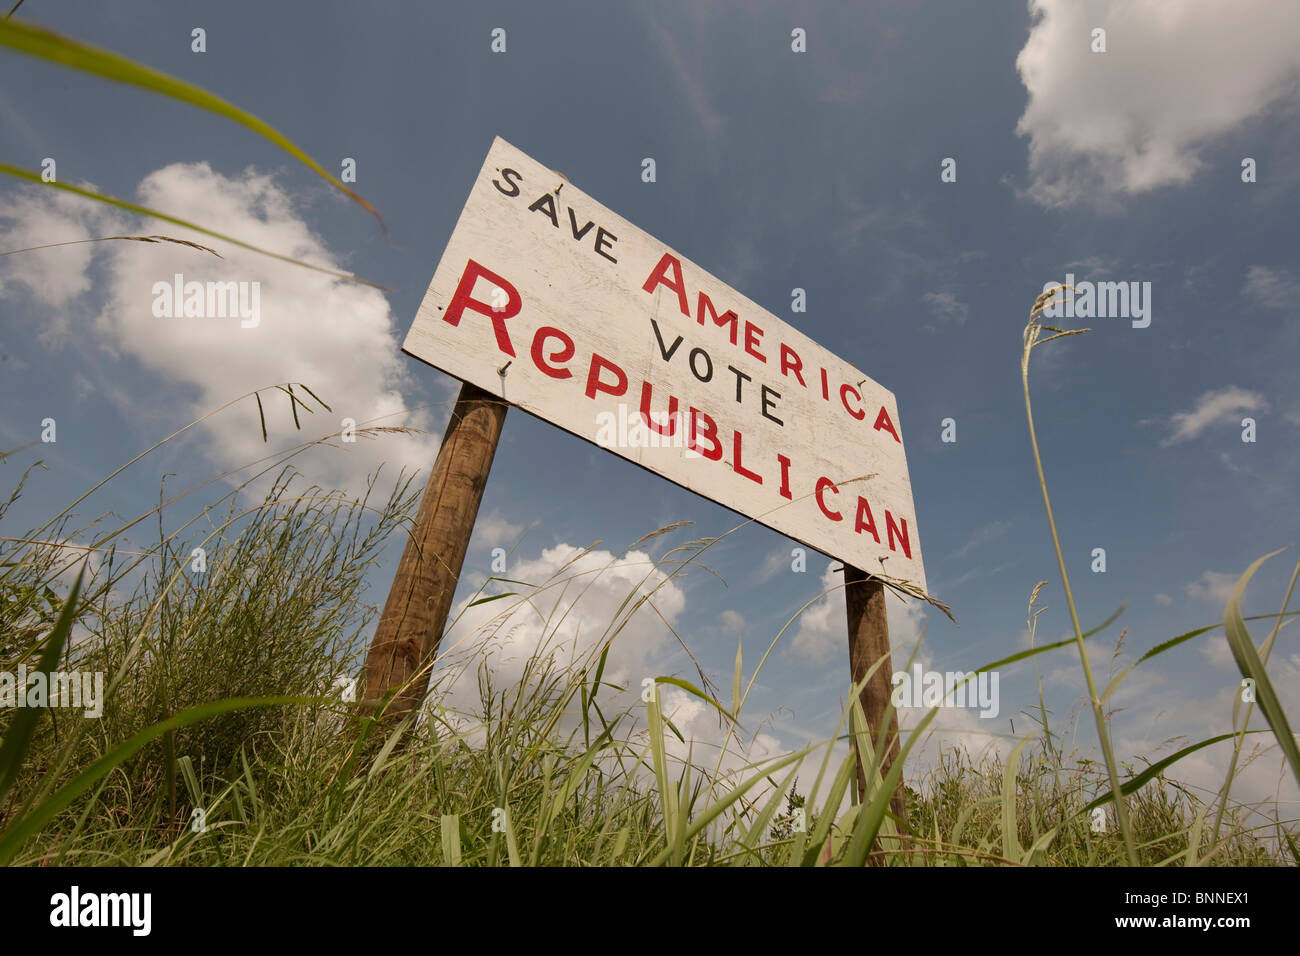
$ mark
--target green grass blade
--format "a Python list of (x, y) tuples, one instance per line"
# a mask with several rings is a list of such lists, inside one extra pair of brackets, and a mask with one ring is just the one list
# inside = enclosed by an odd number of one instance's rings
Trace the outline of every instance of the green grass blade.
[(470, 608), (508, 597), (517, 596), (515, 592), (507, 592), (482, 598), (473, 601), (468, 604), (466, 608)]
[(511, 816), (510, 808), (508, 803), (502, 803), (501, 825), (505, 838), (508, 859), (511, 866), (517, 868), (523, 866), (516, 834)]
[[(741, 840), (741, 845), (750, 850), (755, 850), (763, 840), (768, 823), (773, 817), (781, 802), (786, 799), (786, 794), (793, 783), (799, 768), (796, 766), (790, 770), (786, 777), (779, 787), (774, 791)], [(741, 865), (746, 855), (742, 855), (733, 865)]]
[(1001, 817), (1003, 841), (1003, 854), (1007, 859), (1020, 860), (1025, 854), (1019, 842), (1016, 806), (1017, 792), (1016, 777), (1021, 750), (1035, 738), (1026, 738), (1016, 745), (1009, 756), (1004, 770), (1001, 794)]
[[(670, 780), (667, 767), (667, 760), (659, 702), (657, 682), (646, 704), (653, 766), (660, 797), (664, 823), (665, 833), (670, 849), (674, 846), (679, 823), (677, 809), (675, 783)], [(672, 865), (678, 865), (681, 860), (673, 858)]]
[(444, 865), (455, 867), (461, 866), (462, 856), (462, 849), (460, 837), (460, 820), (458, 814), (441, 814), (440, 833), (444, 861)]
[(809, 837), (800, 865), (806, 867), (816, 866), (835, 819), (835, 812), (856, 775), (856, 759), (852, 750), (842, 762), (834, 779), (822, 812), (818, 817), (817, 823)]
[(128, 85), (133, 85), (214, 113), (241, 125), (262, 136), (295, 158), (371, 213), (384, 229), (383, 220), (371, 204), (330, 174), (300, 148), (272, 126), (212, 93), (108, 51), (87, 45), (28, 23), (3, 19), (0, 23), (0, 44), (22, 53)]
[(1294, 862), (1300, 867), (1300, 850), (1292, 836), (1288, 831), (1279, 827), (1279, 828)]
[(741, 687), (743, 671), (743, 663), (742, 659), (743, 645), (743, 639), (738, 641), (737, 653), (735, 660), (733, 679), (732, 709), (731, 714), (733, 721), (738, 717), (741, 701)]
[[(1136, 661), (1111, 680), (1101, 697), (1106, 701), (1122, 682), (1138, 665), (1187, 641), (1221, 627), (1221, 622), (1207, 626), (1201, 627), (1169, 639), (1157, 645), (1146, 652)], [(1277, 615), (1258, 615), (1243, 619), (1247, 621), (1280, 619), (1284, 617), (1300, 614), (1300, 610)]]
[(1281, 549), (1255, 560), (1241, 577), (1234, 588), (1225, 610), (1224, 627), (1228, 642), (1242, 676), (1254, 680), (1256, 700), (1290, 765), (1296, 780), (1300, 784), (1300, 751), (1268, 674), (1242, 618), (1240, 606), (1241, 598), (1252, 576), (1265, 561), (1279, 553)]
[[(42, 708), (18, 707), (10, 723), (0, 750), (0, 802), (2, 802), (16, 780), (42, 713)], [(47, 674), (54, 671), (71, 630), (86, 566), (84, 561), (68, 598), (64, 603), (47, 643), (39, 658), (38, 671)], [(17, 693), (25, 693), (26, 688), (16, 688)]]
[[(1141, 773), (1121, 785), (1121, 793), (1127, 797), (1138, 791), (1141, 787), (1161, 773), (1166, 768), (1186, 756), (1208, 746), (1234, 738), (1237, 734), (1229, 733), (1210, 738), (1185, 748), (1153, 764)], [(1114, 797), (1114, 791), (1109, 791), (1090, 802), (1076, 813), (1075, 816), (1087, 815), (1093, 809), (1110, 802)], [(1248, 733), (1264, 733), (1263, 730), (1245, 732)]]
[(715, 709), (730, 722), (735, 723), (734, 717), (715, 699), (708, 694), (689, 682), (681, 679), (664, 676), (660, 676), (655, 678), (657, 684), (669, 684), (680, 688), (684, 690), (708, 704)]
[(1198, 858), (1206, 815), (1211, 806), (1207, 804), (1200, 811), (1194, 819), (1188, 835), (1188, 844), (1184, 861), (1184, 866), (1193, 867), (1198, 865)]
[(31, 813), (7, 827), (0, 836), (0, 865), (7, 865), (25, 841), (40, 830), (45, 824), (103, 776), (155, 739), (170, 731), (228, 712), (254, 707), (320, 702), (328, 702), (323, 699), (284, 697), (236, 698), (206, 703), (187, 709), (136, 734), (119, 745), (33, 809)]
[(259, 254), (343, 280), (364, 285), (384, 291), (392, 291), (376, 283), (348, 273), (319, 266), (265, 249), (174, 216), (114, 197), (94, 192), (62, 182), (44, 182), (39, 174), (0, 162), (0, 172), (42, 186), (57, 189), (139, 215), (153, 218), (186, 228)]
[(192, 759), (187, 755), (183, 755), (177, 761), (193, 807), (198, 808), (203, 807), (202, 791), (197, 774), (193, 766)]
[[(724, 797), (705, 809), (685, 830), (682, 836), (683, 841), (692, 839), (746, 793), (773, 773), (795, 762), (800, 761), (817, 747), (813, 745), (789, 754), (771, 764), (764, 772), (751, 776)], [(655, 866), (662, 865), (670, 856), (671, 846), (662, 850), (648, 865)]]
[(932, 708), (911, 732), (883, 780), (876, 788), (871, 799), (861, 805), (854, 823), (852, 838), (843, 865), (864, 866), (886, 817), (891, 797), (900, 782), (903, 767), (910, 752), (939, 712), (939, 706)]
[(630, 835), (630, 831), (628, 827), (621, 828), (616, 836), (615, 843), (609, 859), (611, 864), (620, 859), (625, 851)]
[[(1168, 650), (1177, 645), (1222, 626), (1221, 622), (1202, 627), (1170, 639), (1154, 647), (1148, 651), (1139, 659), (1138, 664)], [(1300, 615), (1300, 611), (1291, 611), (1280, 614), (1257, 615), (1244, 618), (1245, 621), (1271, 620)]]

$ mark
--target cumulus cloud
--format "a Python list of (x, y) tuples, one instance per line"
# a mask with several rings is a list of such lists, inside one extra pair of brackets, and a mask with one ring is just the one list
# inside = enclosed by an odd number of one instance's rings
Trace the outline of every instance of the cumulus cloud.
[(1226, 638), (1221, 636), (1211, 637), (1201, 647), (1202, 656), (1213, 666), (1223, 668), (1235, 668), (1236, 662)]
[[(601, 708), (608, 717), (630, 708), (640, 721), (632, 739), (645, 735), (641, 694), (644, 678), (678, 674), (698, 685), (690, 660), (682, 653), (670, 627), (688, 639), (685, 592), (641, 550), (618, 555), (562, 544), (542, 550), (539, 556), (512, 561), (510, 577), (534, 586), (527, 594), (470, 607), (472, 596), (464, 598), (451, 613), (455, 623), (443, 640), (440, 669), (430, 696), (453, 715), (471, 743), (482, 739), (484, 733), (479, 678), (480, 667), (489, 671), (494, 692), (513, 695), (537, 687), (537, 661), (548, 661), (565, 670), (595, 661), (612, 636), (602, 681), (625, 689), (600, 688)], [(662, 710), (682, 734), (685, 743), (666, 733), (664, 742), (671, 758), (713, 767), (725, 745), (721, 768), (724, 773), (788, 752), (775, 735), (757, 730), (741, 741), (730, 739), (714, 708), (672, 685), (659, 685)], [(562, 735), (581, 726), (576, 697), (558, 728)], [(722, 612), (723, 624), (735, 624), (728, 615), (736, 612)], [(640, 597), (649, 602), (632, 609)]]
[[(65, 307), (91, 290), (90, 264), (96, 253), (104, 251), (104, 244), (84, 241), (120, 233), (126, 228), (127, 219), (110, 207), (48, 188), (15, 190), (0, 197), (0, 250), (5, 252), (58, 243), (77, 243), (0, 258), (0, 298), (11, 299), (22, 289), (38, 303), (50, 310), (41, 324), (43, 344), (53, 347), (64, 342), (70, 323)], [(94, 189), (89, 183), (82, 187)]]
[[(1148, 702), (1142, 718), (1124, 722), (1129, 734), (1116, 735), (1116, 753), (1122, 760), (1130, 753), (1151, 760), (1191, 743), (1231, 731), (1235, 704), (1240, 702), (1239, 674), (1224, 678), (1214, 693), (1192, 692), (1186, 687), (1172, 688)], [(1256, 705), (1250, 727), (1265, 732), (1247, 738), (1232, 787), (1232, 803), (1247, 808), (1244, 817), (1249, 824), (1264, 824), (1266, 833), (1272, 831), (1271, 822), (1279, 801), (1293, 805), (1300, 795), (1291, 769)], [(1183, 758), (1168, 771), (1170, 776), (1208, 794), (1214, 794), (1222, 787), (1232, 755), (1232, 741), (1226, 741)], [(1270, 676), (1284, 712), (1294, 714), (1300, 706), (1300, 655), (1285, 656), (1275, 651), (1269, 663)], [(1204, 656), (1216, 665), (1235, 666), (1223, 638), (1216, 638), (1204, 647)]]
[(1257, 265), (1249, 267), (1242, 292), (1250, 299), (1262, 307), (1278, 310), (1295, 309), (1300, 301), (1300, 281), (1286, 270), (1277, 270)]
[(953, 552), (951, 558), (963, 558), (973, 551), (1003, 536), (1011, 528), (1011, 522), (996, 520), (980, 526), (968, 537), (966, 541)]
[[(842, 656), (847, 661), (846, 613), (841, 566), (839, 562), (830, 562), (820, 578), (821, 590), (830, 592), (804, 611), (790, 646), (793, 653), (815, 663), (823, 663)], [(922, 632), (926, 616), (923, 603), (916, 601), (905, 602), (890, 590), (886, 589), (886, 612), (892, 645), (896, 648), (910, 645)]]
[[(940, 768), (942, 755), (955, 749), (969, 755), (976, 766), (996, 754), (1005, 759), (1017, 741), (1007, 734), (1008, 718), (1014, 719), (1017, 714), (1007, 711), (1004, 692), (1000, 676), (997, 688), (1001, 711), (996, 718), (981, 718), (979, 710), (971, 707), (943, 707), (926, 729), (922, 737), (909, 753), (907, 765), (909, 782), (916, 786)], [(916, 728), (929, 712), (927, 707), (905, 707), (898, 710), (900, 731), (905, 735)], [(916, 658), (924, 673), (941, 670), (930, 654), (924, 652)], [(976, 694), (976, 678), (966, 685), (968, 694)]]
[[(103, 267), (102, 283), (95, 274), (93, 337), (108, 355), (132, 372), (131, 384), (108, 395), (131, 408), (165, 408), (169, 423), (185, 424), (255, 389), (301, 381), (334, 410), (300, 413), (302, 432), (294, 430), (288, 395), (274, 390), (262, 395), (272, 442), (264, 445), (255, 404), (247, 402), (204, 421), (195, 450), (213, 463), (229, 469), (259, 459), (272, 451), (340, 432), (345, 417), (365, 426), (405, 426), (424, 430), (421, 436), (382, 435), (314, 450), (296, 462), (316, 483), (362, 491), (364, 477), (386, 461), (394, 476), (399, 468), (428, 470), (439, 439), (431, 414), (410, 409), (402, 393), (412, 385), (408, 361), (399, 353), (398, 325), (382, 292), (251, 253), (156, 221), (131, 228), (105, 215), (99, 205), (48, 191), (9, 198), (3, 212), (16, 224), (5, 236), (8, 243), (63, 240), (126, 231), (190, 238), (217, 249), (224, 259), (175, 245), (126, 242), (85, 244), (26, 255), (17, 278), (32, 289), (39, 302), (54, 309), (92, 291), (91, 256)], [(251, 170), (226, 178), (205, 163), (169, 165), (148, 175), (137, 190), (142, 202), (262, 247), (330, 268), (343, 268), (337, 257), (297, 213), (289, 196), (268, 176)], [(261, 318), (255, 327), (243, 327), (239, 317), (156, 317), (156, 283), (171, 284), (178, 273), (186, 283), (258, 283)]]
[(478, 514), (473, 531), (474, 544), (490, 548), (498, 546), (513, 546), (519, 538), (524, 526), (508, 521), (498, 510), (483, 514)]
[[(939, 766), (941, 754), (957, 748), (978, 761), (996, 752), (1005, 757), (1016, 742), (1007, 733), (1007, 718), (1016, 716), (1007, 699), (1001, 673), (998, 678), (999, 712), (997, 717), (981, 718), (979, 708), (943, 707), (909, 755), (907, 777), (910, 784), (919, 785)], [(847, 662), (845, 603), (839, 562), (831, 562), (820, 579), (823, 590), (835, 589), (805, 611), (791, 646), (793, 652), (815, 663), (827, 663), (841, 657)], [(905, 602), (887, 589), (887, 612), (895, 670), (901, 670), (926, 628), (925, 604), (915, 601)], [(962, 671), (937, 661), (932, 652), (924, 647), (916, 653), (913, 665), (919, 664), (923, 671)], [(928, 712), (926, 708), (904, 707), (898, 711), (900, 728), (905, 733), (915, 728)], [(974, 693), (973, 679), (967, 692)]]
[[(1200, 149), (1295, 91), (1300, 67), (1300, 5), (1253, 0), (1172, 3), (1161, 0), (1029, 0), (1034, 23), (1015, 64), (1030, 98), (1016, 130), (1028, 139), (1031, 198), (1047, 207), (1102, 200), (1188, 182), (1201, 168)], [(1106, 53), (1092, 53), (1093, 29), (1106, 30)]]
[(940, 293), (925, 293), (922, 297), (923, 302), (935, 313), (942, 318), (961, 324), (965, 322), (969, 313), (968, 305), (960, 301), (953, 293), (947, 292)]
[(722, 625), (726, 630), (734, 632), (739, 632), (743, 630), (746, 624), (746, 620), (742, 614), (732, 609), (727, 609), (722, 612), (720, 616), (720, 621)]
[(1238, 575), (1215, 572), (1206, 570), (1198, 580), (1188, 583), (1185, 587), (1185, 592), (1192, 598), (1205, 601), (1221, 610), (1225, 607), (1238, 580)]
[(1167, 446), (1194, 439), (1215, 425), (1239, 424), (1242, 413), (1267, 410), (1269, 404), (1262, 394), (1232, 386), (1209, 391), (1200, 396), (1191, 410), (1174, 414), (1169, 421), (1172, 432), (1160, 444)]
[[(612, 634), (614, 622), (626, 619), (609, 652), (604, 679), (616, 684), (639, 684), (640, 678), (658, 673), (653, 666), (674, 641), (668, 628), (686, 608), (683, 590), (656, 568), (648, 554), (633, 550), (618, 558), (605, 550), (589, 551), (562, 543), (533, 558), (516, 557), (511, 563), (510, 578), (529, 583), (538, 590), (524, 598), (508, 598), (472, 607), (469, 595), (451, 613), (456, 623), (443, 640), (445, 652), (483, 642), (474, 657), (489, 660), (495, 679), (510, 687), (524, 679), (529, 659), (539, 654), (553, 658), (558, 666), (570, 666), (588, 660)], [(468, 712), (477, 698), (477, 678), (472, 669), (452, 686), (452, 696)], [(630, 615), (621, 609), (629, 594), (647, 595), (655, 607), (644, 605)]]

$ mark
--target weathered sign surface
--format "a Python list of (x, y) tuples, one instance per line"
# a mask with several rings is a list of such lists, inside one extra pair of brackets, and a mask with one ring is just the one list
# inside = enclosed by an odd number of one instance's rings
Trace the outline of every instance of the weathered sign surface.
[(720, 504), (853, 566), (926, 587), (899, 414), (892, 392), (498, 137), (493, 143), (403, 346), (403, 351)]

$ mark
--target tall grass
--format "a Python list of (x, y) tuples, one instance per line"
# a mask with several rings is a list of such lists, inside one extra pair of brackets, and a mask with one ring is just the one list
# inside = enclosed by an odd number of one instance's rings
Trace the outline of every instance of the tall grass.
[[(463, 604), (477, 622), (430, 661), (430, 695), (418, 718), (395, 728), (360, 716), (336, 688), (339, 675), (356, 675), (375, 611), (364, 595), (365, 578), (394, 532), (404, 533), (416, 505), (408, 480), (398, 480), (390, 494), (351, 496), (310, 486), (291, 467), (292, 451), (259, 464), (256, 473), (182, 522), (174, 513), (199, 490), (177, 496), (118, 528), (71, 528), (68, 508), (34, 531), (0, 537), (0, 670), (61, 667), (105, 671), (111, 688), (100, 721), (65, 711), (18, 710), (0, 715), (0, 860), (25, 865), (834, 865), (1276, 865), (1296, 863), (1296, 823), (1231, 798), (1246, 742), (1279, 741), (1289, 761), (1294, 745), (1264, 665), (1289, 608), (1290, 590), (1279, 613), (1242, 618), (1239, 598), (1255, 567), (1245, 573), (1220, 625), (1209, 625), (1162, 642), (1100, 686), (1086, 653), (1115, 619), (1084, 632), (1070, 597), (1074, 637), (1018, 651), (977, 670), (1006, 669), (1043, 654), (1079, 652), (1103, 762), (1066, 745), (1075, 728), (1051, 728), (1041, 689), (1034, 727), (1006, 754), (947, 748), (927, 771), (915, 761), (940, 708), (931, 708), (903, 737), (900, 755), (885, 775), (854, 686), (829, 739), (770, 759), (751, 758), (746, 701), (774, 649), (803, 609), (792, 615), (749, 674), (738, 647), (726, 703), (710, 675), (660, 675), (646, 687), (615, 681), (609, 659), (633, 621), (664, 620), (655, 601), (681, 576), (709, 572), (702, 559), (727, 536), (682, 542), (654, 560), (632, 545), (602, 564), (585, 551), (541, 582), (488, 581)], [(1129, 673), (1224, 625), (1244, 675), (1255, 681), (1269, 729), (1249, 729), (1249, 712), (1225, 734), (1192, 743), (1137, 770), (1116, 763), (1105, 705)], [(611, 619), (576, 651), (562, 637), (576, 600), (639, 567)], [(1223, 785), (1208, 794), (1173, 777), (1179, 759), (1219, 743), (1233, 748)], [(516, 680), (500, 681), (488, 653), (527, 614), (542, 634)], [(720, 726), (707, 740), (681, 733), (673, 700), (704, 700)], [(141, 551), (122, 548), (122, 531), (157, 519), (158, 538)], [(1261, 651), (1246, 627), (1256, 619), (1275, 625)], [(1117, 827), (1096, 828), (1094, 811), (1113, 803)], [(900, 787), (908, 797), (906, 825), (888, 810)], [(855, 748), (863, 761), (869, 789), (858, 802)], [(270, 482), (256, 505), (241, 503), (257, 478)], [(207, 550), (207, 572), (190, 570), (193, 547)], [(0, 527), (29, 476), (25, 473), (0, 511)], [(1033, 636), (1041, 583), (1030, 597), (1029, 624)], [(678, 525), (651, 533), (665, 541)]]
[[(1064, 286), (1058, 289), (1040, 294), (1030, 312), (1030, 319), (1024, 331), (1021, 369), (1028, 425), (1036, 468), (1065, 595), (1099, 739), (1107, 770), (1120, 830), (1124, 838), (1129, 865), (1138, 865), (1138, 852), (1128, 814), (1127, 804), (1121, 789), (1118, 769), (1103, 708), (1087, 653), (1051, 505), (1034, 423), (1029, 385), (1029, 370), (1031, 355), (1035, 348), (1057, 339), (1084, 333), (1087, 329), (1063, 330), (1043, 325), (1041, 320), (1046, 307), (1066, 290)], [(1051, 336), (1042, 339), (1043, 330), (1053, 332)]]

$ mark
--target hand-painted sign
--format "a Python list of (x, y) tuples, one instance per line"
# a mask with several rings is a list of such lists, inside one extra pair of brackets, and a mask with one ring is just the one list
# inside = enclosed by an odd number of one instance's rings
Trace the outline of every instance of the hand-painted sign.
[(898, 412), (893, 393), (498, 137), (486, 159), (403, 346), (405, 352), (689, 489), (848, 564), (925, 589), (924, 570)]

